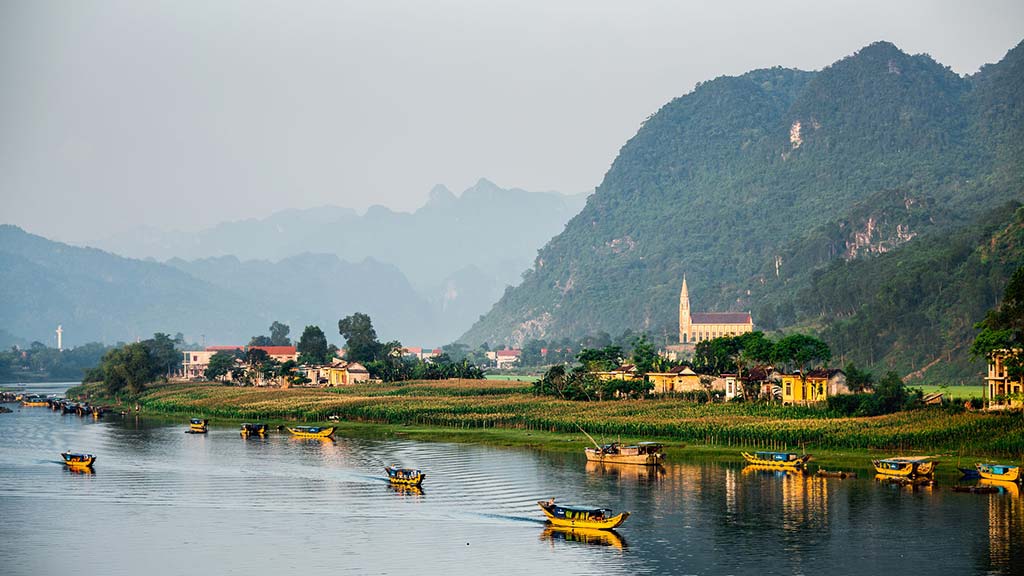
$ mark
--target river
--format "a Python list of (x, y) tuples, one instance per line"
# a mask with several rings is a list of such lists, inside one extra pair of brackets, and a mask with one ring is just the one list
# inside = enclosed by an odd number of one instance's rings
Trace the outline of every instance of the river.
[[(0, 416), (0, 573), (8, 575), (77, 574), (444, 574), (838, 574), (921, 573), (950, 574), (1024, 574), (1024, 506), (1017, 490), (984, 495), (953, 492), (948, 485), (908, 488), (876, 481), (872, 476), (841, 480), (746, 470), (740, 465), (674, 461), (662, 469), (588, 465), (582, 455), (475, 445), (384, 439), (299, 440), (273, 430), (265, 439), (241, 439), (235, 426), (213, 427), (208, 435), (183, 434), (188, 422), (113, 416), (98, 420), (7, 404), (14, 412)], [(535, 501), (552, 497), (563, 503), (584, 502), (633, 512), (616, 533), (569, 533), (548, 529)], [(384, 464), (421, 468), (428, 474), (421, 494), (392, 488), (383, 478)], [(67, 449), (98, 455), (94, 474), (66, 471), (58, 454)], [(28, 389), (53, 394), (68, 385), (30, 385)]]

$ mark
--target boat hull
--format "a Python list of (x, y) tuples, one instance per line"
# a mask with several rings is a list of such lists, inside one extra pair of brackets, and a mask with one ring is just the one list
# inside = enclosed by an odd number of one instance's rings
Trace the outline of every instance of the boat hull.
[(83, 456), (63, 454), (62, 455), (63, 462), (67, 468), (74, 470), (91, 469), (96, 460), (96, 456)]
[(327, 438), (333, 435), (335, 429), (334, 427), (322, 428), (315, 432), (311, 432), (288, 427), (287, 430), (296, 437), (303, 438)]
[(582, 513), (577, 517), (571, 513), (567, 513), (566, 517), (561, 517), (555, 514), (548, 508), (544, 502), (538, 502), (539, 506), (542, 510), (550, 523), (555, 526), (571, 528), (578, 528), (602, 530), (611, 530), (621, 525), (629, 516), (630, 512), (623, 512), (617, 515), (601, 520), (594, 520), (584, 513)]
[(930, 477), (934, 472), (937, 462), (930, 461), (890, 463), (880, 460), (871, 461), (877, 474), (894, 477), (903, 478)]

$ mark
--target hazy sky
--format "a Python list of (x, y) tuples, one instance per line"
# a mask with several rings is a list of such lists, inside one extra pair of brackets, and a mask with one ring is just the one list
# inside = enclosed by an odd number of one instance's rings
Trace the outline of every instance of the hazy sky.
[(97, 238), (139, 224), (194, 230), (220, 221), (265, 215), (283, 208), (334, 204), (362, 209), (374, 203), (410, 211), (423, 203), (431, 186), (441, 182), (458, 192), (484, 176), (505, 187), (582, 192), (597, 186), (619, 149), (645, 119), (670, 99), (690, 91), (698, 81), (776, 65), (817, 70), (875, 40), (890, 40), (909, 53), (927, 52), (959, 73), (972, 73), (1024, 39), (1024, 2), (766, 1), (745, 2), (541, 1), (341, 2), (0, 0), (0, 219), (61, 240)]

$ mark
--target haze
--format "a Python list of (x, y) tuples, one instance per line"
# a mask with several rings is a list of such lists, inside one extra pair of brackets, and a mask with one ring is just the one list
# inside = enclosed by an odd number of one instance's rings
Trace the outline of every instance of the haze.
[(618, 150), (649, 114), (705, 79), (778, 65), (816, 70), (876, 40), (890, 40), (909, 53), (927, 52), (959, 73), (973, 73), (984, 62), (996, 62), (1023, 37), (1024, 3), (1018, 2), (718, 2), (713, 7), (681, 2), (302, 2), (13, 2), (0, 3), (0, 220), (58, 240), (81, 241), (143, 225), (189, 230), (287, 208), (336, 205), (361, 209), (376, 203), (410, 211), (423, 203), (432, 185), (442, 182), (458, 192), (484, 176), (505, 187), (578, 193), (597, 186)]

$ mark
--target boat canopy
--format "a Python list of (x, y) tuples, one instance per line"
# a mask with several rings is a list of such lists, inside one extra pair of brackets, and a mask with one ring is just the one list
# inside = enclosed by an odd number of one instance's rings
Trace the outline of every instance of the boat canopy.
[(207, 421), (206, 420), (198, 418), (192, 418), (190, 421), (191, 424), (203, 424)]
[(565, 517), (568, 511), (571, 515), (582, 514), (586, 514), (592, 516), (600, 516), (611, 517), (613, 513), (612, 509), (598, 508), (581, 505), (554, 505), (547, 506), (551, 513), (559, 517)]
[(757, 459), (783, 462), (795, 460), (799, 457), (794, 453), (772, 452), (766, 451), (760, 451), (755, 453)]

